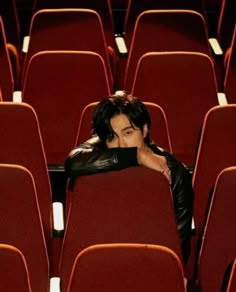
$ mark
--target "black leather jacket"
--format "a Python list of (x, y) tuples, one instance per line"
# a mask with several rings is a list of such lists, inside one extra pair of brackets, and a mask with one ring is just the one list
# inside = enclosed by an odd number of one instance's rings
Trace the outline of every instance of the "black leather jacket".
[[(97, 137), (95, 136), (81, 145), (77, 148), (71, 151), (65, 162), (65, 170), (68, 177), (72, 178), (72, 182), (78, 176), (114, 170), (118, 170), (133, 166), (138, 166), (137, 155), (137, 148), (115, 148), (107, 149), (105, 145), (99, 141)], [(191, 233), (192, 208), (193, 206), (193, 193), (190, 174), (186, 167), (176, 159), (169, 153), (159, 148), (154, 143), (149, 145), (153, 152), (159, 155), (165, 156), (167, 164), (171, 171), (172, 182), (171, 186), (178, 227), (182, 243), (188, 241)]]

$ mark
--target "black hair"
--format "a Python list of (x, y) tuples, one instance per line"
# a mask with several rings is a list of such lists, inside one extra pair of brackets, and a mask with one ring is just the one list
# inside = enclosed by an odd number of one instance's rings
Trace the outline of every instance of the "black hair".
[(96, 107), (94, 111), (93, 118), (93, 133), (97, 135), (104, 144), (108, 138), (114, 137), (114, 133), (110, 122), (111, 118), (117, 115), (121, 114), (125, 114), (129, 120), (132, 126), (139, 128), (142, 132), (145, 124), (147, 125), (148, 131), (147, 135), (144, 139), (145, 144), (150, 144), (149, 130), (151, 125), (150, 115), (145, 105), (137, 98), (124, 92), (112, 95), (107, 97), (100, 102)]

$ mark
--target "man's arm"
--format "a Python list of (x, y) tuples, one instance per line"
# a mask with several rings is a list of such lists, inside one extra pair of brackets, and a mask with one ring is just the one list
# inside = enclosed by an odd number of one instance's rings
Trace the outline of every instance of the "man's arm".
[(75, 178), (78, 176), (85, 175), (114, 170), (118, 170), (126, 168), (132, 166), (138, 166), (137, 155), (137, 147), (129, 148), (116, 148), (108, 149), (104, 146), (101, 143), (97, 137), (93, 137), (93, 138), (80, 145), (79, 147), (71, 151), (67, 158), (65, 162), (65, 170), (68, 177)]
[(170, 185), (171, 183), (171, 172), (164, 155), (159, 155), (153, 152), (148, 146), (138, 149), (137, 154), (138, 164), (157, 171), (162, 173), (167, 179), (169, 182)]

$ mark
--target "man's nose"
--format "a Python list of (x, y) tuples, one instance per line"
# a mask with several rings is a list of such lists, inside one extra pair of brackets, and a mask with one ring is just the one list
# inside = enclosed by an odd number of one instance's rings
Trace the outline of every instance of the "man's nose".
[(120, 148), (124, 148), (127, 147), (125, 140), (122, 138), (120, 138), (119, 141), (119, 146)]

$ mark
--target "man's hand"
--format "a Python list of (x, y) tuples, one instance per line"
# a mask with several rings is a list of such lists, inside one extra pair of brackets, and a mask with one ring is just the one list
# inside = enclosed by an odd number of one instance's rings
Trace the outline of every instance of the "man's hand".
[(163, 156), (158, 155), (152, 152), (150, 148), (146, 147), (144, 147), (138, 149), (137, 154), (138, 163), (141, 165), (154, 170), (161, 172), (167, 179), (169, 183), (170, 185), (171, 183), (171, 172), (167, 164), (165, 157)]

